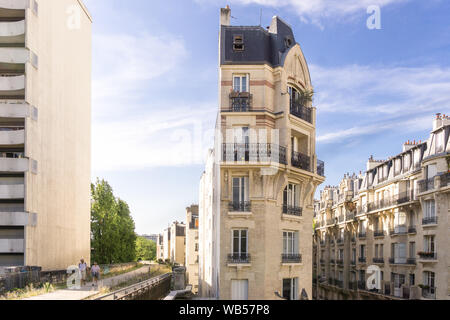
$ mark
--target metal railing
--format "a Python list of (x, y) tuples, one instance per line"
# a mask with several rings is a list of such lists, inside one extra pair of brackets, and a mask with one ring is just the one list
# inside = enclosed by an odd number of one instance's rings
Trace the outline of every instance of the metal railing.
[(353, 221), (355, 218), (355, 213), (353, 212), (349, 213), (346, 213), (346, 221)]
[(408, 233), (407, 227), (405, 226), (397, 226), (391, 229), (390, 230), (390, 234), (391, 236), (400, 235), (404, 235)]
[(229, 210), (233, 212), (251, 212), (251, 202), (249, 201), (233, 201), (229, 203)]
[(422, 288), (422, 296), (427, 299), (436, 299), (436, 289), (437, 288), (433, 287), (426, 286)]
[(287, 161), (286, 154), (287, 156), (286, 148), (275, 144), (255, 143), (224, 143), (222, 146), (222, 161), (227, 162), (274, 162), (282, 164), (287, 165)]
[(324, 161), (318, 160), (317, 161), (317, 174), (320, 176), (324, 177), (325, 175), (325, 165)]
[(228, 255), (228, 263), (237, 264), (246, 264), (250, 263), (251, 259), (250, 254), (246, 253), (234, 253)]
[(366, 259), (367, 261), (366, 257), (359, 257), (358, 260), (359, 263), (366, 263)]
[(382, 230), (375, 230), (374, 233), (374, 237), (383, 237), (385, 236), (385, 232)]
[(291, 160), (291, 165), (297, 168), (302, 169), (307, 171), (311, 171), (311, 160), (309, 156), (301, 153), (300, 152), (292, 151)]
[(290, 113), (295, 116), (304, 120), (310, 123), (312, 123), (312, 109), (301, 104), (295, 101), (291, 100), (290, 107)]
[(366, 237), (366, 232), (359, 232), (358, 234), (358, 238), (361, 239), (365, 239)]
[(422, 225), (423, 225), (437, 224), (438, 219), (437, 216), (430, 216), (432, 217), (427, 217), (422, 219)]
[(155, 277), (151, 279), (135, 284), (100, 297), (99, 297), (94, 300), (127, 300), (143, 291), (147, 290), (151, 287), (155, 286), (168, 279), (172, 277), (172, 273), (168, 273), (163, 275)]
[(417, 233), (416, 226), (409, 226), (408, 228), (408, 232), (409, 234), (413, 234)]
[(448, 171), (447, 173), (440, 175), (440, 187), (442, 188), (448, 186), (450, 183), (450, 174)]
[(358, 204), (357, 209), (357, 215), (367, 213), (368, 211), (368, 207), (366, 203), (365, 205), (359, 206)]
[(283, 214), (291, 215), (300, 217), (301, 215), (302, 217), (302, 210), (303, 208), (295, 206), (287, 205), (288, 204), (283, 204)]
[(252, 100), (252, 95), (246, 92), (242, 93), (236, 92), (234, 92), (230, 94), (230, 110), (233, 112), (249, 112), (251, 108)]
[(290, 254), (284, 253), (281, 255), (282, 263), (301, 263), (302, 261), (302, 255), (300, 254), (288, 253)]
[(420, 258), (420, 259), (425, 260), (437, 260), (437, 253), (435, 252), (419, 252), (418, 254)]
[(421, 193), (435, 189), (434, 188), (434, 177), (429, 179), (418, 181), (419, 194), (420, 193)]
[(373, 259), (373, 263), (379, 264), (383, 264), (384, 262), (384, 258), (380, 257), (374, 257)]

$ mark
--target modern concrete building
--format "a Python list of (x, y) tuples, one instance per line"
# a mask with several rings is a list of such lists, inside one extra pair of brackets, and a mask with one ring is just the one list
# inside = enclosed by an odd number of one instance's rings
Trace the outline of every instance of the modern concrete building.
[(186, 244), (186, 225), (177, 221), (170, 226), (170, 261), (180, 265), (184, 265), (186, 260), (185, 256), (186, 252), (185, 248)]
[[(314, 242), (314, 277), (315, 299), (450, 299), (449, 245), (450, 231), (449, 217), (450, 211), (450, 117), (437, 115), (431, 134), (426, 142), (409, 141), (403, 145), (403, 151), (385, 161), (375, 161), (372, 156), (368, 161), (366, 174), (346, 175), (338, 187), (326, 187), (321, 193), (320, 206), (316, 215)], [(371, 280), (374, 275), (379, 276), (379, 286), (372, 288), (368, 286), (377, 283)]]
[(187, 282), (192, 285), (193, 290), (194, 294), (198, 292), (198, 277), (199, 269), (198, 271), (199, 254), (198, 256), (199, 248), (199, 232), (198, 230), (199, 226), (198, 205), (192, 205), (186, 208), (186, 252), (185, 256), (186, 260), (185, 264), (186, 268), (187, 276)]
[(11, 266), (39, 266), (46, 270), (60, 270), (77, 263), (82, 256), (90, 264), (90, 205), (91, 85), (91, 18), (81, 0), (0, 0), (0, 267)]
[(231, 11), (228, 7), (221, 10), (219, 44), (219, 109), (217, 121), (215, 148), (210, 153), (200, 184), (199, 215), (200, 222), (199, 291), (202, 296), (223, 299), (312, 299), (312, 233), (314, 193), (318, 185), (324, 181), (323, 162), (317, 160), (315, 148), (316, 136), (316, 111), (311, 102), (312, 86), (307, 63), (289, 25), (278, 17), (274, 17), (268, 29), (256, 26), (230, 26)]

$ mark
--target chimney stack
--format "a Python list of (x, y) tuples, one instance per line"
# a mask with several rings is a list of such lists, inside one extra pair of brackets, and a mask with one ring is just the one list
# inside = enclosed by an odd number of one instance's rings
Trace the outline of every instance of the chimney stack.
[(221, 8), (220, 17), (220, 25), (227, 26), (231, 25), (230, 24), (231, 16), (231, 10), (228, 4), (226, 7), (227, 8)]

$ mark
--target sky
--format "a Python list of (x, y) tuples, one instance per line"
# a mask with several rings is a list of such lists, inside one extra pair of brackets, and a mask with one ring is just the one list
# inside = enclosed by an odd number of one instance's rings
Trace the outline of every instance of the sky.
[[(269, 25), (272, 17), (277, 14), (291, 25), (308, 63), (315, 92), (314, 105), (317, 109), (317, 155), (325, 164), (326, 181), (321, 187), (338, 184), (344, 174), (365, 170), (367, 159), (372, 155), (377, 159), (385, 159), (400, 152), (405, 140), (427, 140), (436, 113), (450, 113), (450, 0), (230, 0), (226, 1), (204, 0), (84, 0), (93, 18), (92, 180), (105, 179), (112, 185), (115, 195), (129, 203), (138, 234), (160, 233), (172, 220), (185, 221), (185, 207), (198, 202), (199, 180), (203, 171), (208, 148), (212, 147), (212, 139), (218, 105), (218, 49), (219, 9), (229, 4), (232, 11), (232, 25)], [(377, 28), (370, 27), (375, 20), (380, 22)]]

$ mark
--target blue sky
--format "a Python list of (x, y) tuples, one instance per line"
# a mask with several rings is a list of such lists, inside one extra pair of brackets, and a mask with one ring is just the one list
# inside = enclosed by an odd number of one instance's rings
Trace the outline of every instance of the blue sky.
[[(231, 0), (227, 2), (208, 0), (130, 0), (84, 0), (93, 17), (93, 126), (92, 177), (106, 178), (114, 188), (115, 194), (129, 203), (139, 233), (158, 233), (172, 221), (185, 219), (185, 207), (198, 201), (198, 186), (207, 149), (212, 146), (211, 139), (217, 109), (218, 9), (230, 3), (234, 25), (259, 25), (262, 8), (262, 26), (269, 26), (272, 15), (279, 15), (291, 25), (308, 62), (316, 95), (314, 104), (317, 108), (317, 155), (325, 161), (327, 180), (324, 185), (337, 184), (344, 174), (364, 170), (366, 161), (371, 155), (380, 160), (400, 152), (402, 143), (407, 140), (424, 140), (428, 138), (434, 114), (438, 112), (450, 114), (450, 2), (442, 0), (310, 0)], [(381, 9), (381, 30), (369, 30), (366, 25), (368, 5), (379, 5)]]

